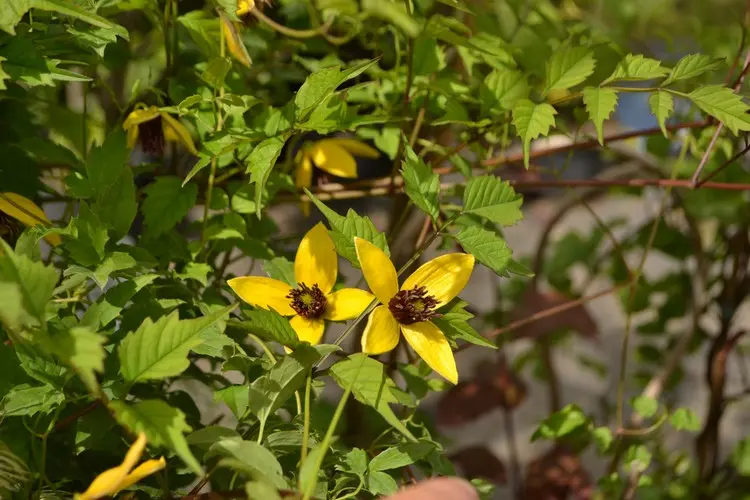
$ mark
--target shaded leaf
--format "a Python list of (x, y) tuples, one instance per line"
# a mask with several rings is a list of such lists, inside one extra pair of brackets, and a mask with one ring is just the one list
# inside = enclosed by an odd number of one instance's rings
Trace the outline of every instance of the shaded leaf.
[(257, 145), (245, 160), (246, 170), (251, 176), (251, 183), (255, 184), (255, 208), (256, 214), (260, 219), (262, 205), (261, 203), (265, 185), (286, 141), (286, 137), (271, 137)]
[(439, 207), (440, 180), (438, 175), (418, 157), (411, 147), (407, 144), (405, 150), (405, 158), (403, 162), (402, 174), (404, 181), (404, 189), (407, 195), (417, 207), (431, 217), (433, 220), (437, 220), (440, 212)]
[(286, 484), (281, 466), (275, 456), (268, 449), (255, 442), (232, 438), (220, 440), (209, 449), (207, 456), (216, 456), (225, 457), (218, 464), (228, 466), (236, 470), (242, 470), (257, 479), (261, 479), (269, 482), (278, 488), (284, 488)]
[(157, 236), (171, 229), (186, 216), (197, 200), (198, 188), (196, 184), (188, 184), (183, 188), (181, 178), (170, 176), (160, 176), (151, 184), (147, 186), (144, 190), (146, 196), (142, 206), (147, 233), (151, 236)]

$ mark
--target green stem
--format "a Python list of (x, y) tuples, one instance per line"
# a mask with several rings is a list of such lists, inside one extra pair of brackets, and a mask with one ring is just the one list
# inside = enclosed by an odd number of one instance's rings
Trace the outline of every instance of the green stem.
[(309, 370), (307, 375), (305, 388), (304, 405), (304, 418), (302, 442), (301, 455), (301, 463), (304, 463), (307, 457), (309, 441), (310, 419), (310, 414), (312, 374), (312, 370)]

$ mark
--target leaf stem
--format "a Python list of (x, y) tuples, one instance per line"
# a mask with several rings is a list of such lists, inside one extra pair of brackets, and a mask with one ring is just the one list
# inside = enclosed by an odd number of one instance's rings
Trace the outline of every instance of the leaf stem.
[(306, 379), (304, 402), (303, 432), (301, 454), (301, 463), (304, 463), (307, 457), (309, 441), (310, 419), (310, 414), (312, 374), (312, 370), (309, 370)]

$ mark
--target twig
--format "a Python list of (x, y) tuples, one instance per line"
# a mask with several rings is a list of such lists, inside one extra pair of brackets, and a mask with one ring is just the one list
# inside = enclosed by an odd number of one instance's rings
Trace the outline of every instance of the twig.
[(58, 431), (63, 429), (74, 423), (79, 419), (97, 409), (101, 404), (101, 400), (96, 400), (89, 405), (75, 412), (63, 419), (57, 422), (54, 427), (54, 431)]

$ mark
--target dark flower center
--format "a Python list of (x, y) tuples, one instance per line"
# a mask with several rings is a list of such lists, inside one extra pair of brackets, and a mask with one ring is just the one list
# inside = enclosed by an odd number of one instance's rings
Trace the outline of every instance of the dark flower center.
[(319, 318), (324, 312), (327, 304), (327, 300), (324, 293), (320, 289), (316, 283), (311, 288), (301, 282), (297, 288), (292, 290), (286, 297), (292, 300), (290, 305), (296, 313), (305, 318)]
[(3, 239), (9, 246), (14, 247), (23, 229), (20, 223), (15, 219), (0, 211), (0, 239)]
[(162, 121), (161, 117), (157, 117), (157, 118), (144, 122), (138, 125), (140, 142), (142, 147), (145, 152), (156, 156), (160, 156), (163, 154), (165, 143), (165, 139), (162, 126)]
[(427, 294), (427, 290), (423, 285), (410, 290), (404, 290), (400, 291), (389, 301), (388, 306), (390, 311), (399, 323), (407, 325), (440, 317), (441, 315), (434, 310), (438, 303), (437, 299), (433, 296)]

